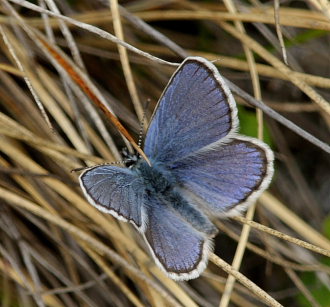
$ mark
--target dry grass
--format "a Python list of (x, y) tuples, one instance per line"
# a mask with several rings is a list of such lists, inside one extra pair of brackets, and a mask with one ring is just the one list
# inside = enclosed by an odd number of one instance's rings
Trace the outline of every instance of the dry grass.
[[(330, 296), (330, 268), (325, 264), (330, 254), (330, 242), (324, 235), (330, 232), (325, 223), (330, 207), (330, 154), (308, 142), (309, 136), (304, 139), (278, 123), (277, 115), (265, 118), (259, 109), (252, 124), (261, 139), (265, 120), (276, 156), (276, 173), (271, 187), (247, 214), (247, 218), (215, 221), (222, 234), (215, 239), (215, 254), (211, 255), (208, 268), (199, 279), (178, 283), (166, 278), (150, 257), (141, 238), (132, 227), (98, 211), (86, 202), (77, 184), (77, 173), (70, 170), (88, 165), (121, 160), (120, 148), (130, 145), (100, 110), (99, 105), (107, 104), (135, 139), (138, 135), (146, 101), (152, 99), (147, 114), (148, 119), (177, 62), (187, 55), (199, 55), (215, 61), (224, 76), (324, 142), (330, 144), (330, 92), (330, 63), (329, 50), (330, 8), (324, 0), (317, 0), (295, 3), (291, 2), (262, 4), (257, 1), (241, 4), (227, 0), (223, 2), (185, 1), (126, 1), (123, 8), (114, 0), (104, 3), (93, 1), (59, 2), (59, 8), (51, 0), (39, 1), (37, 6), (24, 1), (2, 0), (0, 21), (1, 43), (0, 82), (0, 231), (0, 265), (1, 279), (0, 296), (3, 306), (205, 306), (298, 306), (303, 296), (307, 301), (306, 305), (319, 306), (315, 289), (322, 288), (322, 296)], [(242, 97), (236, 96), (242, 111), (242, 126), (248, 118), (244, 114), (253, 114)], [(307, 284), (307, 274), (313, 276), (313, 284)]]

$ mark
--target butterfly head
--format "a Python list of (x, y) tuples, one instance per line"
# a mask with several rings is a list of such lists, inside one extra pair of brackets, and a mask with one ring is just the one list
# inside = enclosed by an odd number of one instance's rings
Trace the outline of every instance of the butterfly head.
[(141, 158), (137, 151), (136, 152), (135, 148), (133, 152), (130, 152), (126, 147), (124, 148), (123, 148), (121, 152), (123, 157), (124, 165), (128, 168), (133, 168), (138, 162)]

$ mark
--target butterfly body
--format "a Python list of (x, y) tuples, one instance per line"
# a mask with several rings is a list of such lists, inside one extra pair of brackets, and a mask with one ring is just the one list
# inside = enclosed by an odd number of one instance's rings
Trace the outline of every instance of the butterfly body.
[(102, 165), (89, 168), (80, 175), (80, 185), (88, 201), (101, 211), (111, 214), (120, 220), (130, 222), (141, 232), (158, 266), (170, 277), (176, 280), (186, 280), (198, 277), (206, 267), (209, 253), (212, 249), (212, 239), (218, 231), (208, 217), (230, 216), (238, 214), (254, 201), (269, 185), (273, 172), (273, 154), (267, 145), (256, 139), (237, 134), (238, 124), (236, 103), (228, 88), (214, 65), (201, 57), (189, 57), (180, 66), (170, 80), (160, 99), (150, 122), (144, 145), (144, 151), (150, 160), (151, 165), (140, 159), (131, 163), (129, 169), (110, 165)]

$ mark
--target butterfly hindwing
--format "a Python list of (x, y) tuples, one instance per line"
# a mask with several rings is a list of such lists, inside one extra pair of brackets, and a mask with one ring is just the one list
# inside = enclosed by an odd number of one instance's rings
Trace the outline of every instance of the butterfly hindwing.
[(211, 240), (206, 237), (206, 235), (196, 230), (167, 204), (154, 197), (148, 199), (149, 209), (147, 213), (148, 217), (148, 222), (145, 233), (145, 238), (158, 266), (171, 278), (177, 280), (185, 280), (195, 278), (205, 269), (209, 252), (212, 248), (211, 244)]
[(108, 165), (100, 165), (86, 170), (79, 177), (81, 187), (86, 197), (90, 203), (102, 211), (113, 215), (117, 218), (124, 221), (128, 221), (134, 224), (139, 229), (143, 231), (146, 222), (144, 209), (145, 191), (142, 179), (137, 176), (137, 174), (129, 169)]
[(273, 172), (273, 153), (264, 143), (256, 139), (237, 135), (236, 137), (229, 140), (225, 143), (208, 150), (202, 150), (192, 155), (174, 163), (171, 167), (171, 171), (177, 177), (178, 183), (182, 186), (182, 191), (188, 198), (200, 200), (200, 204), (212, 215), (232, 215), (236, 210), (240, 211), (246, 207), (249, 203), (257, 198), (269, 185)]
[(144, 148), (144, 150), (148, 157), (160, 162), (168, 162), (183, 158), (189, 154), (224, 138), (235, 132), (238, 125), (236, 105), (230, 92), (214, 65), (202, 58), (198, 57), (188, 57), (180, 66), (174, 74), (160, 99), (153, 116), (147, 132)]

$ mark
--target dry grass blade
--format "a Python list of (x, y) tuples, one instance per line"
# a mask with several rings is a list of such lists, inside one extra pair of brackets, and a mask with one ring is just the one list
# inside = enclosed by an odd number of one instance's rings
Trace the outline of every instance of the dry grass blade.
[[(146, 12), (137, 14), (138, 16), (147, 21), (162, 20), (173, 20), (177, 19), (186, 20), (212, 20), (216, 21), (223, 20), (234, 21), (251, 22), (255, 22), (268, 23), (273, 24), (274, 22), (273, 14), (269, 12), (265, 11), (253, 14), (254, 13), (229, 13), (223, 12), (201, 11), (196, 12), (179, 10), (175, 11), (169, 11), (171, 10), (165, 12), (163, 11)], [(330, 27), (329, 23), (321, 18), (319, 18), (319, 21), (311, 20), (310, 18), (302, 19), (296, 16), (285, 15), (281, 17), (281, 23), (282, 25), (305, 28), (324, 30), (328, 31)]]
[(169, 65), (176, 66), (178, 65), (167, 61), (162, 60), (152, 56), (151, 55), (140, 50), (122, 41), (109, 33), (95, 27), (89, 25), (56, 13), (49, 11), (37, 6), (30, 3), (26, 1), (10, 0), (12, 2), (33, 10), (53, 16), (70, 23), (76, 26), (96, 34), (104, 38), (108, 39), (117, 44), (121, 45), (131, 51), (135, 52), (159, 63)]
[[(2, 280), (1, 300), (4, 306), (203, 306), (309, 306), (326, 306), (330, 304), (330, 274), (329, 161), (330, 145), (329, 68), (329, 8), (323, 0), (312, 0), (308, 2), (277, 2), (275, 19), (273, 3), (253, 1), (240, 4), (233, 2), (176, 0), (172, 1), (123, 1), (93, 2), (84, 0), (77, 2), (42, 0), (37, 1), (3, 0), (0, 7), (1, 57), (0, 74), (0, 273)], [(213, 221), (220, 231), (215, 240), (215, 248), (206, 270), (199, 278), (186, 282), (175, 282), (164, 275), (155, 264), (142, 238), (130, 224), (119, 222), (111, 216), (98, 211), (85, 200), (78, 184), (78, 174), (73, 169), (120, 160), (125, 141), (98, 107), (93, 108), (87, 86), (109, 111), (113, 112), (132, 138), (137, 141), (144, 111), (148, 120), (175, 67), (187, 55), (202, 56), (215, 63), (237, 97), (242, 134), (263, 138), (273, 148), (276, 157), (275, 176), (270, 189), (261, 196), (255, 208), (251, 208), (247, 216)], [(280, 45), (285, 49), (290, 67), (283, 62)], [(281, 44), (276, 39), (276, 31), (280, 27), (283, 40)], [(150, 100), (150, 106), (143, 111), (143, 102)]]
[[(246, 61), (241, 59), (223, 55), (224, 54), (218, 54), (193, 50), (188, 50), (188, 54), (204, 57), (214, 62), (219, 68), (223, 67), (243, 71), (249, 71), (249, 65)], [(314, 86), (322, 88), (330, 88), (330, 79), (325, 77), (318, 76), (300, 72), (294, 71), (293, 70), (293, 74), (297, 76), (311, 86)], [(259, 75), (263, 78), (273, 78), (283, 80), (289, 80), (288, 76), (284, 75), (274, 68), (268, 65), (256, 63), (256, 68)], [(164, 47), (147, 44), (139, 44), (140, 47), (151, 52), (158, 54), (162, 56), (170, 56), (172, 53), (168, 51)], [(106, 57), (107, 56), (107, 52), (103, 52), (103, 56)]]
[[(252, 52), (247, 45), (243, 44), (244, 51), (247, 61), (251, 77), (254, 95), (255, 99), (261, 100), (261, 93), (259, 76), (257, 71), (256, 66), (255, 60)], [(242, 231), (237, 247), (233, 260), (232, 265), (234, 269), (239, 270), (244, 255), (250, 232), (250, 225), (243, 225)], [(224, 294), (220, 300), (219, 307), (224, 307), (228, 306), (235, 283), (235, 278), (233, 275), (229, 275), (225, 285)], [(263, 115), (261, 110), (257, 108), (258, 139), (263, 140)], [(231, 0), (226, 0), (224, 2), (229, 12), (233, 14), (237, 14), (237, 10), (234, 4)], [(251, 220), (254, 216), (255, 212), (255, 203), (247, 210), (246, 217)], [(238, 21), (235, 21), (235, 26), (240, 33), (246, 33), (242, 22)]]
[(50, 128), (52, 129), (52, 126), (45, 110), (42, 104), (33, 87), (30, 82), (29, 78), (26, 75), (24, 68), (21, 63), (17, 57), (15, 51), (14, 53), (13, 47), (10, 43), (5, 33), (4, 29), (0, 26), (0, 31), (3, 39), (16, 63), (20, 71), (24, 77), (24, 79), (30, 91), (34, 98), (34, 99), (38, 106), (41, 112)]
[(233, 276), (260, 298), (264, 301), (263, 302), (267, 304), (267, 306), (272, 306), (278, 307), (282, 306), (282, 305), (278, 303), (278, 302), (265, 292), (246, 278), (246, 277), (237, 271), (233, 269), (232, 268), (232, 267), (220, 258), (213, 254), (212, 254), (210, 258), (211, 262), (212, 261), (219, 266), (225, 271)]
[[(130, 66), (128, 58), (127, 49), (122, 46), (118, 46), (118, 50), (120, 57), (121, 62), (126, 80), (128, 89), (137, 115), (140, 122), (142, 122), (143, 118), (144, 111), (138, 96), (138, 94)], [(120, 39), (124, 41), (122, 25), (120, 17), (118, 4), (117, 0), (109, 0), (111, 7), (112, 14), (114, 17), (113, 23), (116, 36)]]
[(236, 31), (233, 27), (228, 24), (222, 23), (221, 26), (227, 31), (236, 37), (240, 39), (250, 46), (250, 48), (268, 61), (281, 72), (289, 77), (291, 82), (292, 82), (299, 88), (324, 110), (328, 114), (330, 115), (330, 106), (328, 102), (312, 88), (303, 81), (295, 76), (290, 69), (275, 57), (268, 52), (259, 44), (251, 38)]
[(322, 253), (330, 257), (330, 240), (325, 237), (302, 220), (292, 212), (282, 203), (277, 199), (269, 193), (265, 192), (263, 196), (261, 197), (260, 202), (269, 210), (274, 214), (280, 216), (282, 221), (288, 224), (288, 226), (292, 228), (296, 231), (303, 237), (326, 250)]
[(274, 12), (276, 28), (277, 35), (279, 40), (282, 52), (283, 60), (286, 65), (288, 65), (287, 55), (286, 53), (283, 36), (282, 33), (280, 24), (280, 20), (279, 13), (280, 5), (278, 0), (275, 0), (274, 3)]
[[(322, 254), (328, 257), (330, 257), (330, 249), (328, 248), (321, 248), (317, 246), (289, 236), (284, 234), (283, 233), (267, 227), (246, 219), (242, 217), (234, 217), (232, 218), (236, 220), (249, 225), (258, 229), (264, 232), (288, 241), (302, 247), (310, 250), (314, 252)], [(307, 229), (311, 231), (314, 235), (318, 237), (318, 233), (317, 233), (306, 226)], [(321, 237), (320, 239), (324, 241), (325, 243), (329, 243), (326, 239)], [(320, 244), (320, 240), (316, 240), (319, 242)], [(329, 247), (329, 244), (327, 244), (327, 247)], [(311, 237), (311, 235), (308, 236)]]

